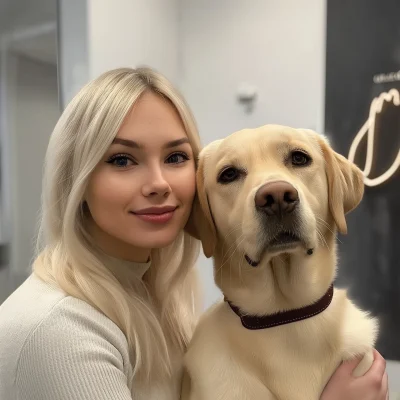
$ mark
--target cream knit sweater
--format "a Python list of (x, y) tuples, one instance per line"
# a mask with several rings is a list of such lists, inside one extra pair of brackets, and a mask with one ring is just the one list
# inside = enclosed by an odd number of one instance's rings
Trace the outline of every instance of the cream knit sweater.
[[(154, 389), (151, 393), (145, 392), (138, 386), (132, 397), (127, 383), (132, 374), (132, 367), (130, 363), (126, 338), (120, 329), (109, 319), (84, 301), (71, 297), (43, 282), (36, 275), (31, 275), (0, 307), (0, 400), (159, 400), (178, 400), (180, 391), (180, 370), (170, 387)], [(136, 273), (143, 275), (149, 264), (130, 265)]]

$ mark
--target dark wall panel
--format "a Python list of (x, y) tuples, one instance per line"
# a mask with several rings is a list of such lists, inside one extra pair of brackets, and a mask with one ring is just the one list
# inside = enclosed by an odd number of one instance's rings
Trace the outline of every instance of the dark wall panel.
[[(396, 106), (396, 94), (400, 89), (400, 0), (328, 0), (327, 23), (325, 132), (331, 137), (334, 147), (343, 155), (348, 156), (353, 139), (370, 117), (371, 101), (383, 93), (391, 93), (388, 97), (389, 101), (381, 101), (382, 111), (376, 114), (375, 123), (370, 126), (374, 128), (373, 153), (370, 179), (377, 178), (389, 170), (400, 151), (400, 103)], [(349, 286), (350, 294), (356, 303), (379, 317), (381, 326), (378, 348), (386, 358), (400, 360), (400, 173), (398, 168), (394, 175), (385, 182), (373, 187), (367, 186), (362, 204), (348, 216), (349, 235), (340, 238), (340, 266), (337, 286)], [(367, 133), (365, 129), (366, 134), (358, 147), (355, 161), (363, 170), (366, 163)]]

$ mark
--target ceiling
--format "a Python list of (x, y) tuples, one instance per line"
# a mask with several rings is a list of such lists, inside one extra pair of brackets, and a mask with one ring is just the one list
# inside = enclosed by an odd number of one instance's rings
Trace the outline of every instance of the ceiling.
[[(23, 39), (12, 40), (9, 46), (13, 51), (44, 62), (55, 64), (57, 59), (57, 49), (56, 45), (57, 39), (56, 23), (57, 19), (57, 0), (0, 0), (0, 37), (5, 35), (14, 33), (18, 38), (18, 35), (24, 32), (37, 32), (34, 34), (23, 35)], [(42, 30), (42, 33), (36, 34)]]

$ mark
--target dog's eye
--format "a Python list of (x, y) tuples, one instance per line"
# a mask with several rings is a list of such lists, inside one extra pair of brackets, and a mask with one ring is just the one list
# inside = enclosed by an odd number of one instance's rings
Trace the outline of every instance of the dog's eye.
[(227, 168), (220, 173), (218, 177), (218, 182), (221, 183), (229, 183), (234, 181), (240, 177), (240, 171), (237, 169), (233, 167), (228, 167), (230, 168)]
[(304, 166), (310, 164), (311, 160), (311, 158), (305, 153), (301, 151), (293, 151), (291, 157), (292, 165), (297, 166)]

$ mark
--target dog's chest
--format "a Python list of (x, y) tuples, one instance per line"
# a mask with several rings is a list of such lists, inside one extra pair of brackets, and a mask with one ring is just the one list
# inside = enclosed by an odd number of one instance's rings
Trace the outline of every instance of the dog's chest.
[(240, 343), (234, 344), (241, 347), (240, 355), (243, 359), (238, 361), (247, 365), (262, 383), (279, 399), (298, 399), (317, 400), (330, 377), (337, 367), (341, 359), (338, 343), (332, 342), (332, 337), (324, 326), (324, 324), (316, 323), (318, 316), (314, 319), (272, 328), (252, 331), (240, 326)]

